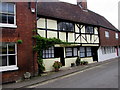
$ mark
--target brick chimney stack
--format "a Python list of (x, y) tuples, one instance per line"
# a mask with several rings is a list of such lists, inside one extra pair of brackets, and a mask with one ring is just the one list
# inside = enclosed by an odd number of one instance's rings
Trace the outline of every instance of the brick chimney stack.
[(83, 10), (87, 10), (87, 0), (77, 0), (77, 5), (81, 6), (79, 7), (82, 8)]

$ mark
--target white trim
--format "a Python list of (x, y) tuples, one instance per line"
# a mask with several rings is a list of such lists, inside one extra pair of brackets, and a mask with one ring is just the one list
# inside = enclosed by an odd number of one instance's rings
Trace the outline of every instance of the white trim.
[(11, 65), (13, 66), (6, 66), (0, 67), (0, 72), (7, 71), (18, 70), (18, 67), (15, 65)]
[(17, 25), (11, 24), (6, 24), (0, 23), (0, 27), (11, 28), (17, 28)]

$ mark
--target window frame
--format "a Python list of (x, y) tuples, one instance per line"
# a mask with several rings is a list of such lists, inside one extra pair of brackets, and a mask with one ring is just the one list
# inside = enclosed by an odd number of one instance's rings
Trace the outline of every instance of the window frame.
[[(42, 54), (42, 58), (45, 59), (54, 58), (55, 56), (55, 49), (52, 45), (52, 47), (50, 47), (47, 49), (43, 50)], [(49, 53), (49, 51), (50, 51), (50, 52)], [(47, 55), (48, 55), (48, 56), (47, 57)], [(52, 55), (53, 55), (53, 56), (52, 57)]]
[[(78, 57), (78, 49), (77, 47), (66, 47), (65, 50), (65, 54), (66, 58), (73, 57)], [(67, 54), (69, 52), (71, 52), (72, 55), (71, 56), (67, 56)], [(77, 55), (75, 55), (74, 50), (76, 48), (77, 48), (77, 52), (76, 50), (77, 54)], [(68, 48), (71, 48), (72, 50), (73, 51), (68, 51), (67, 53), (67, 51)]]
[[(90, 34), (94, 34), (94, 27), (92, 26), (85, 26), (85, 33)], [(87, 29), (90, 28), (88, 29), (92, 28), (92, 32)], [(89, 32), (88, 33), (88, 31), (89, 31)]]
[(115, 33), (115, 37), (118, 41), (119, 36), (118, 33)]
[(110, 35), (109, 31), (105, 31), (105, 37), (108, 38), (110, 37)]
[[(14, 13), (11, 15), (15, 15), (14, 16), (14, 24), (9, 24), (8, 21), (8, 15), (10, 15), (12, 14), (10, 13), (6, 12), (8, 13), (1, 11), (0, 14), (6, 14), (7, 16), (7, 23), (0, 23), (0, 27), (6, 27), (13, 28), (17, 28), (16, 21), (16, 4), (11, 2), (1, 2), (1, 5), (3, 3), (7, 3), (7, 10), (8, 8), (8, 4), (10, 3), (14, 4)], [(1, 8), (1, 10), (2, 10), (2, 9)]]
[[(18, 70), (17, 63), (17, 44), (15, 43), (14, 42), (15, 46), (15, 53), (14, 54), (10, 54), (8, 53), (9, 49), (8, 46), (9, 48), (8, 44), (9, 46), (9, 42), (5, 42), (5, 43), (7, 46), (7, 53), (6, 54), (2, 54), (1, 52), (0, 56), (2, 57), (3, 56), (7, 56), (7, 66), (0, 66), (0, 72), (9, 71)], [(15, 56), (15, 65), (10, 65), (8, 64), (9, 60), (8, 56), (9, 57), (10, 56)]]
[[(84, 57), (79, 56), (81, 57), (80, 58), (90, 57), (94, 56), (92, 54), (92, 48), (91, 47), (81, 47), (83, 48), (84, 48), (84, 52), (81, 52), (80, 48), (81, 48), (80, 46), (79, 50), (80, 50), (79, 54), (80, 53), (79, 55), (81, 55), (81, 53), (84, 53)], [(91, 54), (91, 56), (88, 56), (87, 53), (90, 52)], [(87, 51), (87, 48), (90, 48), (90, 51)]]
[[(57, 28), (59, 31), (65, 31), (65, 32), (74, 32), (75, 31), (75, 24), (71, 22), (67, 22), (67, 21), (57, 21)], [(67, 23), (69, 24), (69, 28), (70, 28), (70, 24), (72, 24), (73, 25), (73, 30), (72, 29), (71, 30), (63, 30), (63, 29), (59, 29), (59, 27), (61, 28), (63, 28), (63, 26), (67, 26)], [(61, 26), (58, 25), (61, 24)], [(64, 24), (64, 23), (66, 23)], [(62, 27), (61, 26), (62, 26)]]

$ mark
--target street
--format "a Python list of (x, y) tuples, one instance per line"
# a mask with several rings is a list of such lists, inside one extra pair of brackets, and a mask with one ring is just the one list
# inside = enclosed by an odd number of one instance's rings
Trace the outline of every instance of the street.
[(74, 73), (70, 75), (64, 76), (60, 78), (55, 79), (41, 83), (27, 87), (28, 88), (118, 88), (118, 61), (116, 60), (111, 62), (95, 67), (82, 71)]

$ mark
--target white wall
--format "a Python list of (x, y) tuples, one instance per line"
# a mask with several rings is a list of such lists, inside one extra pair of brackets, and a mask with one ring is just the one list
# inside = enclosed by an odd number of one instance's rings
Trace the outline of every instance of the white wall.
[(113, 53), (106, 54), (102, 54), (102, 50), (101, 47), (99, 47), (98, 52), (98, 61), (101, 62), (99, 61), (104, 61), (110, 59), (118, 57), (117, 56), (117, 52)]
[(60, 63), (60, 58), (51, 58), (49, 59), (43, 59), (43, 64), (45, 67), (45, 72), (52, 71), (55, 69), (52, 67), (55, 61), (59, 61)]

